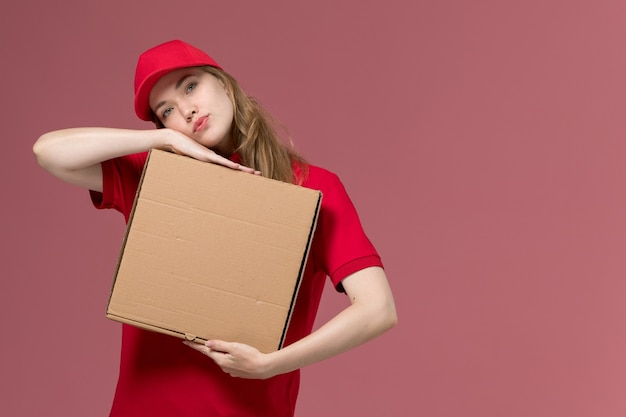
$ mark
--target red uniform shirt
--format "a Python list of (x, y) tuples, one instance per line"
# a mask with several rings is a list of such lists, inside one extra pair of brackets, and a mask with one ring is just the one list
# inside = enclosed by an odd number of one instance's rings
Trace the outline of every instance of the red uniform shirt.
[[(144, 330), (128, 325), (123, 325), (123, 331), (119, 378), (110, 416), (115, 417), (166, 417), (253, 416), (284, 417), (293, 416), (299, 385), (299, 370), (265, 380), (255, 380), (234, 378), (223, 372), (211, 359), (184, 345), (178, 338)], [(319, 219), (285, 342), (286, 346), (311, 333), (327, 275), (339, 290), (342, 279), (359, 270), (372, 266), (383, 266), (379, 256), (362, 229), (357, 213), (338, 177), (334, 174), (319, 167), (310, 166), (302, 186), (322, 191), (323, 195)], [(92, 201), (97, 208), (113, 208), (123, 213), (127, 223), (148, 153), (141, 153), (103, 162), (103, 193), (91, 192)]]

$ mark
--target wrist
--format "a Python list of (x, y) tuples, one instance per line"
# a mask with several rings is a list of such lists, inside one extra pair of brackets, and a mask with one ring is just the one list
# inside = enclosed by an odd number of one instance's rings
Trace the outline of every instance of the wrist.
[(281, 351), (276, 351), (263, 355), (263, 361), (261, 365), (262, 373), (266, 378), (270, 378), (275, 376), (286, 372), (285, 370), (281, 370), (280, 364), (281, 362)]
[(291, 347), (288, 347), (266, 354), (266, 361), (265, 368), (270, 377), (295, 371), (301, 368), (304, 364), (297, 357)]
[(153, 130), (150, 138), (151, 144), (151, 148), (154, 148), (166, 150), (172, 150), (174, 147), (174, 141), (173, 136), (169, 130), (165, 128), (161, 129), (157, 129)]

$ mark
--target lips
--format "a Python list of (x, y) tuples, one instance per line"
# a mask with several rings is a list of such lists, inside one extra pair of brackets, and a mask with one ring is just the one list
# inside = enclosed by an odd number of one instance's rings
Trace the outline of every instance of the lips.
[(209, 116), (202, 116), (196, 120), (193, 126), (193, 131), (194, 133), (203, 129), (206, 125), (208, 121)]

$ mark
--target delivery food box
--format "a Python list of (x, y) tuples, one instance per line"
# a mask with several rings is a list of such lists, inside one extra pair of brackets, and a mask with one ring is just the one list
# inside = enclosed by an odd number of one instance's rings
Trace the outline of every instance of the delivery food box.
[(154, 149), (149, 153), (126, 232), (107, 309), (107, 318), (150, 330), (199, 342), (214, 339), (246, 343), (264, 352), (271, 352), (282, 347), (305, 266), (318, 215), (322, 197), (321, 192), (204, 162), (168, 152)]

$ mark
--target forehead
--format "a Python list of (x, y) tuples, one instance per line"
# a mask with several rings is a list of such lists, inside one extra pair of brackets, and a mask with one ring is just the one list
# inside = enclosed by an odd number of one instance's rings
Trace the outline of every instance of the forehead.
[(171, 71), (163, 76), (156, 82), (151, 91), (149, 100), (151, 105), (156, 97), (168, 92), (173, 92), (180, 87), (179, 83), (189, 76), (196, 76), (209, 75), (201, 69), (196, 67), (189, 67)]

